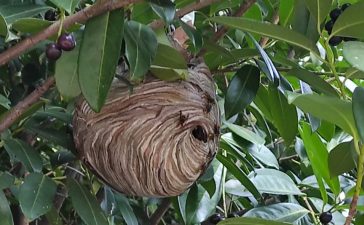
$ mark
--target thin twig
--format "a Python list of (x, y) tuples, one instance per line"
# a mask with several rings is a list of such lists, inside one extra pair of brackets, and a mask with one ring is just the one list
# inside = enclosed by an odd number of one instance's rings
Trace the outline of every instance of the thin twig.
[(161, 203), (157, 209), (150, 218), (150, 224), (153, 225), (158, 225), (164, 214), (165, 214), (169, 207), (171, 203), (170, 199), (168, 198), (164, 198)]
[[(74, 14), (68, 17), (64, 20), (62, 25), (63, 29), (67, 29), (72, 25), (76, 23), (84, 23), (91, 18), (102, 14), (106, 12), (121, 8), (130, 4), (141, 1), (142, 0), (120, 0), (116, 1), (110, 0), (105, 1), (101, 1)], [(0, 66), (5, 64), (11, 60), (19, 56), (28, 49), (32, 47), (41, 41), (46, 39), (52, 36), (58, 32), (61, 22), (57, 21), (50, 26), (38, 33), (33, 36), (27, 38), (17, 44), (13, 47), (0, 54)]]
[[(272, 24), (276, 24), (274, 25), (278, 24), (279, 20), (279, 14), (277, 9), (275, 12), (274, 10), (274, 13), (272, 17)], [(267, 45), (269, 38), (267, 37), (262, 37), (259, 42), (260, 46), (263, 48)]]
[(37, 88), (29, 95), (23, 100), (18, 103), (15, 107), (13, 107), (1, 122), (0, 125), (0, 134), (4, 131), (14, 123), (27, 109), (40, 99), (40, 98), (50, 87), (54, 85), (55, 81), (54, 77), (50, 77), (39, 87)]

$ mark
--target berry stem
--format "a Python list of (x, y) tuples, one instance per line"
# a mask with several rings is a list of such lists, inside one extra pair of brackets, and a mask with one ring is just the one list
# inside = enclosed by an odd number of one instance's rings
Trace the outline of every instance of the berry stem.
[(60, 24), (57, 36), (58, 38), (62, 33), (63, 25), (65, 18), (65, 13), (64, 9), (60, 9)]
[[(358, 163), (358, 175), (356, 185), (355, 192), (353, 196), (352, 201), (350, 205), (349, 213), (348, 217), (347, 217), (344, 225), (350, 225), (353, 218), (355, 217), (358, 200), (360, 193), (363, 180), (364, 172), (364, 145), (361, 145), (360, 149), (360, 153)], [(358, 146), (359, 145), (356, 145), (356, 149)]]

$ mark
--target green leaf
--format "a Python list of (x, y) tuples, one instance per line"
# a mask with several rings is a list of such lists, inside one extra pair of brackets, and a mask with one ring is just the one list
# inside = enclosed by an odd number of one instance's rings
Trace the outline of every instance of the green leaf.
[(175, 4), (169, 0), (149, 0), (150, 2), (151, 7), (156, 14), (161, 18), (168, 24), (169, 24), (174, 20), (176, 9)]
[(7, 188), (14, 184), (15, 178), (15, 177), (8, 172), (1, 172), (0, 170), (0, 190)]
[(156, 36), (153, 30), (149, 27), (140, 23), (133, 21), (129, 21), (125, 28), (125, 34), (126, 54), (130, 67), (130, 77), (132, 81), (140, 82), (144, 77), (151, 65), (156, 55), (158, 44)]
[(176, 69), (187, 69), (187, 65), (186, 61), (179, 51), (172, 47), (164, 44), (159, 43), (158, 46), (155, 58), (154, 59), (152, 65), (163, 67), (166, 67)]
[(9, 138), (4, 140), (5, 146), (5, 148), (8, 153), (9, 154), (13, 156), (18, 160), (22, 162), (28, 171), (32, 171), (39, 172), (42, 170), (42, 161), (38, 152), (26, 143), (22, 141), (22, 140)]
[(262, 145), (251, 144), (247, 149), (250, 154), (260, 162), (265, 165), (279, 169), (279, 165), (277, 160), (275, 156), (266, 146)]
[(344, 42), (343, 49), (343, 55), (346, 60), (354, 67), (362, 71), (364, 71), (364, 44), (363, 42), (355, 41), (350, 41), (348, 42)]
[(361, 1), (357, 3), (352, 5), (352, 6), (347, 8), (338, 18), (335, 22), (332, 32), (330, 36), (330, 37), (335, 36), (353, 37), (356, 38), (364, 38), (364, 32), (362, 32), (362, 29), (364, 25), (364, 14), (362, 13), (364, 10), (364, 2), (362, 1)]
[(8, 36), (8, 27), (7, 23), (5, 19), (1, 13), (0, 11), (0, 36), (4, 36), (5, 38), (6, 40)]
[(229, 218), (223, 221), (218, 223), (218, 225), (291, 225), (291, 223), (278, 222), (270, 220), (266, 220), (258, 218), (254, 218), (243, 217), (239, 218)]
[(25, 18), (32, 17), (39, 14), (51, 9), (53, 8), (44, 5), (28, 4), (10, 4), (8, 5), (2, 5), (0, 8), (0, 14), (4, 17), (6, 22), (10, 25), (11, 24), (15, 21), (21, 18)]
[(200, 50), (203, 45), (203, 39), (202, 35), (200, 31), (193, 28), (189, 25), (185, 23), (181, 20), (180, 19), (180, 24), (182, 28), (188, 36), (192, 43), (194, 47), (194, 51), (196, 52), (199, 50)]
[(150, 69), (153, 75), (159, 79), (167, 81), (181, 80), (186, 80), (188, 76), (188, 70), (186, 69), (175, 69), (167, 67), (163, 67), (155, 66), (152, 65)]
[(233, 78), (229, 84), (225, 98), (225, 106), (224, 104), (225, 112), (225, 117), (229, 118), (238, 113), (244, 110), (254, 99), (257, 93), (259, 87), (260, 81), (260, 71), (257, 67), (249, 65), (245, 65), (236, 72)]
[(89, 20), (86, 24), (79, 55), (79, 65), (78, 69), (79, 75), (79, 83), (83, 95), (93, 110), (98, 112), (104, 104), (115, 73), (117, 64), (119, 59), (123, 33), (123, 26), (124, 16), (123, 11), (116, 10), (93, 18)]
[(328, 83), (323, 79), (317, 75), (307, 70), (302, 69), (298, 68), (295, 68), (287, 72), (287, 75), (291, 75), (296, 77), (301, 80), (310, 85), (314, 90), (320, 92), (318, 93), (323, 93), (330, 96), (339, 97), (339, 96), (336, 90)]
[(9, 204), (5, 195), (3, 191), (1, 189), (0, 192), (0, 212), (1, 224), (4, 225), (14, 225), (13, 220), (12, 213)]
[(80, 50), (80, 46), (77, 44), (74, 50), (68, 52), (64, 51), (61, 58), (57, 60), (56, 64), (55, 75), (56, 85), (58, 90), (63, 98), (68, 99), (73, 98), (77, 96), (81, 93), (79, 82), (79, 72), (78, 70), (79, 66), (78, 62)]
[(195, 219), (197, 210), (200, 202), (202, 200), (204, 192), (205, 191), (196, 184), (194, 184), (189, 191), (187, 196), (186, 203), (186, 207), (185, 211), (186, 217), (186, 223), (187, 225), (191, 225), (194, 224), (193, 221)]
[(265, 193), (283, 195), (303, 195), (296, 185), (288, 175), (278, 170), (272, 169), (257, 169), (252, 171), (248, 176), (251, 181), (259, 191), (261, 193)]
[(281, 222), (293, 223), (298, 220), (304, 216), (308, 214), (309, 211), (305, 208), (297, 204), (289, 203), (277, 203), (279, 204), (274, 204), (267, 206), (260, 207), (254, 208), (250, 210), (246, 213), (245, 212), (244, 217), (254, 217)]
[(248, 191), (258, 200), (262, 198), (261, 194), (260, 193), (257, 188), (254, 184), (244, 172), (226, 157), (222, 156), (221, 154), (217, 154), (216, 158), (227, 168), (229, 172), (233, 174)]
[(354, 147), (352, 142), (343, 142), (336, 146), (335, 148), (330, 151), (328, 159), (328, 164), (331, 178), (332, 177), (342, 175), (342, 174), (350, 171), (356, 167), (356, 164), (353, 156), (353, 152), (355, 152)]
[(270, 86), (268, 92), (270, 108), (270, 112), (272, 117), (272, 121), (274, 125), (278, 130), (278, 131), (283, 138), (287, 147), (295, 138), (297, 133), (298, 125), (298, 120), (297, 111), (295, 106), (289, 104), (286, 98), (277, 88)]
[(308, 39), (303, 35), (289, 29), (280, 26), (262, 22), (260, 22), (244, 18), (228, 17), (222, 17), (218, 16), (220, 17), (215, 17), (209, 20), (228, 26), (264, 36), (271, 37), (269, 38), (277, 39), (302, 48), (315, 53), (319, 55), (316, 45)]
[(10, 109), (10, 107), (11, 103), (9, 99), (4, 96), (5, 95), (0, 94), (0, 106), (4, 107), (6, 109)]
[(128, 198), (120, 194), (114, 196), (117, 203), (117, 205), (119, 209), (121, 214), (127, 225), (138, 225), (138, 221), (134, 213), (132, 208), (129, 203)]
[(294, 0), (287, 0), (283, 2), (280, 2), (279, 7), (279, 12), (280, 24), (283, 26), (287, 26), (288, 23), (293, 15), (294, 11)]
[(312, 167), (314, 173), (318, 181), (322, 177), (326, 183), (335, 194), (338, 195), (340, 191), (340, 184), (337, 176), (331, 178), (329, 169), (328, 160), (329, 154), (327, 149), (325, 145), (321, 140), (317, 133), (312, 133), (310, 127), (307, 123), (303, 123), (300, 130), (300, 134), (304, 143), (305, 148)]
[(53, 4), (57, 6), (58, 8), (66, 10), (69, 14), (72, 14), (74, 11), (80, 0), (50, 0)]
[(364, 143), (364, 88), (362, 87), (357, 87), (354, 91), (352, 99), (353, 105), (352, 104), (353, 114), (356, 126), (357, 129), (362, 143)]
[(307, 7), (310, 12), (314, 17), (317, 20), (318, 24), (319, 25), (324, 22), (325, 19), (330, 11), (332, 3), (332, 0), (306, 0), (305, 2)]
[(92, 196), (90, 192), (83, 187), (77, 182), (72, 178), (70, 178), (67, 184), (72, 203), (75, 210), (84, 222), (88, 225), (107, 225), (109, 224), (99, 205), (94, 196)]
[(295, 105), (305, 112), (310, 113), (314, 116), (320, 119), (325, 120), (332, 123), (337, 125), (347, 132), (353, 135), (357, 133), (353, 116), (352, 108), (350, 103), (333, 97), (323, 96), (315, 94), (298, 94), (290, 92), (287, 92), (289, 102)]
[(245, 139), (246, 140), (251, 142), (255, 144), (264, 144), (265, 142), (264, 138), (263, 138), (259, 135), (251, 131), (246, 128), (230, 123), (227, 122), (225, 123), (230, 130), (239, 136)]
[(36, 18), (23, 18), (17, 20), (12, 24), (11, 28), (14, 29), (19, 32), (24, 33), (31, 33), (31, 34), (39, 32), (43, 30), (52, 24), (52, 22), (50, 21), (45, 20)]
[(54, 181), (48, 177), (42, 174), (38, 173), (32, 173), (26, 177), (23, 184), (21, 185), (19, 195), (19, 201), (22, 211), (28, 219), (32, 221), (42, 215), (46, 214), (52, 207), (53, 203), (53, 199), (55, 195), (57, 187)]

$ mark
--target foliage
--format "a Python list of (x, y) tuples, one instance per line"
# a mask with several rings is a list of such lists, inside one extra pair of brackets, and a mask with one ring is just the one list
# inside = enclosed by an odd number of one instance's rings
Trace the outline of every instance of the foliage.
[[(364, 216), (363, 176), (364, 150), (364, 41), (364, 2), (359, 0), (264, 0), (255, 2), (241, 18), (232, 16), (247, 0), (213, 1), (207, 6), (195, 11), (194, 28), (174, 17), (177, 10), (196, 4), (194, 0), (152, 0), (138, 3), (92, 18), (84, 24), (75, 24), (62, 32), (74, 32), (78, 45), (72, 52), (65, 52), (57, 62), (46, 60), (44, 52), (47, 44), (56, 40), (57, 34), (34, 46), (19, 57), (0, 67), (0, 120), (9, 115), (10, 109), (33, 91), (47, 78), (54, 75), (57, 87), (50, 90), (37, 102), (27, 109), (9, 129), (0, 134), (0, 220), (2, 225), (18, 224), (22, 214), (33, 224), (44, 221), (51, 225), (64, 224), (149, 224), (149, 218), (163, 200), (154, 198), (127, 197), (106, 187), (78, 161), (72, 138), (72, 113), (75, 99), (81, 92), (95, 111), (99, 111), (104, 103), (112, 80), (123, 65), (130, 68), (129, 81), (119, 78), (130, 86), (138, 85), (149, 71), (157, 77), (169, 81), (187, 78), (187, 64), (182, 56), (168, 41), (170, 28), (184, 29), (189, 39), (185, 44), (193, 55), (202, 54), (214, 77), (222, 120), (220, 147), (217, 156), (205, 173), (192, 187), (180, 196), (170, 198), (172, 204), (163, 218), (165, 224), (210, 224), (214, 214), (219, 213), (225, 217), (240, 217), (226, 220), (219, 224), (296, 224), (308, 225), (319, 224), (319, 214), (325, 211), (332, 212), (334, 224), (343, 224), (353, 197), (358, 197), (358, 210), (353, 223), (362, 224)], [(95, 3), (91, 0), (2, 0), (0, 7), (0, 53), (15, 46), (24, 39), (45, 29), (55, 22), (45, 19), (45, 12), (55, 10), (57, 20), (62, 20)], [(330, 31), (325, 30), (325, 25), (329, 20), (330, 11), (346, 3), (352, 4), (338, 17)], [(217, 43), (212, 42), (215, 32), (224, 25), (229, 30)], [(167, 29), (152, 29), (148, 24), (160, 18), (165, 21)], [(329, 40), (338, 36), (345, 41), (334, 47)]]

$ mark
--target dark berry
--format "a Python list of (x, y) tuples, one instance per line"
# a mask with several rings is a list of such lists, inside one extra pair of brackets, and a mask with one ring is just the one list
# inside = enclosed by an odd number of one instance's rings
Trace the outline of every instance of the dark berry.
[(342, 42), (342, 38), (339, 36), (333, 36), (329, 41), (329, 45), (333, 46), (337, 46), (338, 45)]
[(50, 43), (52, 44), (48, 44), (46, 48), (46, 54), (47, 58), (51, 60), (55, 60), (59, 59), (62, 53), (62, 51), (60, 47), (56, 44), (54, 43)]
[(335, 22), (338, 17), (339, 17), (342, 12), (343, 11), (339, 8), (337, 8), (333, 9), (330, 13), (330, 16), (333, 21)]
[(56, 11), (51, 9), (51, 10), (46, 11), (44, 17), (44, 19), (49, 21), (53, 21), (57, 20), (57, 15)]
[(348, 37), (343, 37), (343, 41), (346, 41), (344, 42), (349, 41), (356, 41), (357, 39), (358, 38)]
[(327, 22), (326, 22), (325, 26), (325, 30), (330, 34), (331, 34), (334, 24), (335, 23), (331, 20)]
[(351, 4), (350, 3), (346, 3), (342, 5), (341, 8), (342, 11), (346, 10), (350, 5), (351, 7)]
[(60, 47), (62, 50), (66, 51), (70, 51), (74, 49), (76, 45), (76, 42), (74, 36), (72, 34), (64, 33), (58, 39), (57, 43)]
[(220, 221), (224, 220), (224, 218), (221, 214), (217, 213), (215, 215), (214, 213), (211, 217), (210, 215), (209, 221), (210, 223), (215, 224), (219, 223)]
[(320, 215), (319, 219), (321, 223), (326, 225), (327, 224), (331, 222), (332, 218), (333, 218), (331, 213), (329, 212), (324, 212)]

